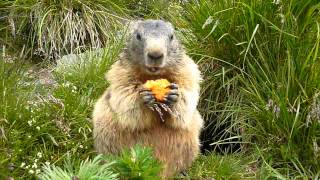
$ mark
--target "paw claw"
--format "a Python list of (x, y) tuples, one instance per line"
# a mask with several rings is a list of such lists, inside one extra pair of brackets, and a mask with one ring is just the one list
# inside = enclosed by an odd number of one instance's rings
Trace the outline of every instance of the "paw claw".
[(154, 95), (150, 90), (146, 89), (141, 89), (139, 92), (139, 93), (144, 104), (150, 108), (151, 110), (154, 103), (155, 103), (155, 99)]
[(179, 96), (178, 85), (174, 83), (171, 83), (168, 87), (170, 88), (169, 92), (167, 94), (164, 99), (164, 103), (168, 105), (172, 105), (177, 102)]
[(171, 83), (168, 87), (171, 89), (178, 89), (178, 85), (175, 83)]
[(165, 96), (163, 99), (164, 103), (165, 102), (168, 100), (168, 96)]

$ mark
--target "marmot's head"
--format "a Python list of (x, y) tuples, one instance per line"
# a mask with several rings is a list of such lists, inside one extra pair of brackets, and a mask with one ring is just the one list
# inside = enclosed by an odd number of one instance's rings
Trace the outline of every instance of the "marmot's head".
[(147, 20), (143, 21), (137, 21), (132, 25), (131, 30), (131, 35), (128, 43), (126, 48), (129, 56), (129, 60), (138, 65), (149, 74), (159, 74), (167, 67), (171, 67), (177, 65), (182, 59), (182, 48), (179, 42), (174, 33), (174, 28), (170, 23), (160, 20)]

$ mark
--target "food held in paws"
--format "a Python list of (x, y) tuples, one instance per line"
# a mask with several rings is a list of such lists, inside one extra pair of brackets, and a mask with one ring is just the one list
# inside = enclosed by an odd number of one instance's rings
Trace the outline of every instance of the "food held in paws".
[(166, 94), (169, 92), (170, 88), (169, 89), (170, 82), (166, 79), (159, 79), (157, 80), (148, 80), (144, 85), (144, 87), (152, 91), (153, 92), (155, 97), (157, 101), (163, 101)]

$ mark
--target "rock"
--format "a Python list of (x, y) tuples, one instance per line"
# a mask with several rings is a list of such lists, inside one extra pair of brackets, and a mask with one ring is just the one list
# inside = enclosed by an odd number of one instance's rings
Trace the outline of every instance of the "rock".
[(38, 83), (45, 86), (55, 86), (57, 83), (54, 78), (53, 74), (52, 74), (51, 70), (47, 69), (42, 69), (38, 72), (37, 73), (38, 79)]
[(60, 72), (68, 72), (68, 71), (77, 67), (85, 66), (91, 60), (95, 60), (100, 61), (102, 58), (104, 54), (104, 50), (103, 48), (99, 48), (99, 49), (92, 50), (84, 52), (85, 53), (75, 54), (69, 54), (64, 56), (56, 61), (57, 63), (55, 70), (55, 71)]

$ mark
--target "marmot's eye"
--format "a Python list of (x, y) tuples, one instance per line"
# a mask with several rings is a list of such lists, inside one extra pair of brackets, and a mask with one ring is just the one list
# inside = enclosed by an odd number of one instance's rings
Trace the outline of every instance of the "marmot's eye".
[(173, 40), (173, 37), (175, 36), (171, 35), (169, 36), (170, 40)]
[(140, 42), (141, 38), (141, 34), (139, 33), (137, 33), (136, 37)]

